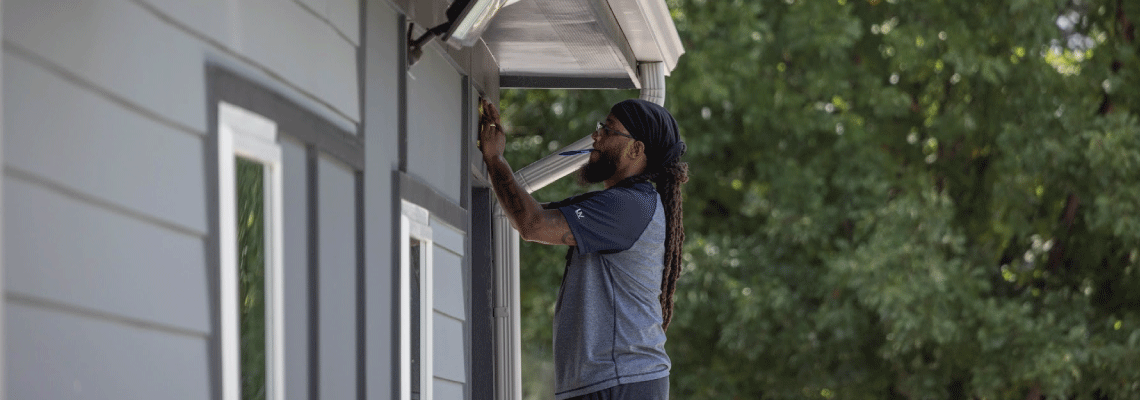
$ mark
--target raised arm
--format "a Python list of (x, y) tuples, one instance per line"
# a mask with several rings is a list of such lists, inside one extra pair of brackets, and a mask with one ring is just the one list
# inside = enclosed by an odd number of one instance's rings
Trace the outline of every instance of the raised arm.
[(495, 106), (481, 99), (480, 138), (480, 147), (492, 187), (500, 203), (513, 226), (524, 240), (539, 243), (557, 245), (561, 244), (576, 245), (573, 235), (562, 213), (556, 209), (546, 209), (521, 187), (515, 179), (511, 168), (503, 156), (505, 145), (505, 136), (502, 130), (499, 114)]

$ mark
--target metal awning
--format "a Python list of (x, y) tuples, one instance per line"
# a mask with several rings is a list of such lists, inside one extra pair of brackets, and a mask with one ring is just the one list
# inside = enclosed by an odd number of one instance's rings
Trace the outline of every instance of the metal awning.
[(482, 37), (500, 67), (500, 87), (551, 88), (641, 88), (637, 67), (639, 62), (664, 62), (666, 74), (673, 69), (683, 50), (678, 34), (664, 0), (593, 0), (577, 1), (555, 0), (522, 0), (509, 3), (498, 12)]

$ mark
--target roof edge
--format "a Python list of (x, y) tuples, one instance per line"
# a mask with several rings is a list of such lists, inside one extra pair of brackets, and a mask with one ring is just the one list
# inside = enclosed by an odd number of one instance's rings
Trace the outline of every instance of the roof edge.
[(634, 36), (649, 35), (656, 49), (635, 49), (637, 61), (648, 62), (663, 62), (665, 66), (665, 72), (668, 76), (676, 65), (680, 57), (685, 51), (669, 9), (665, 0), (609, 0), (610, 7), (623, 30), (628, 42), (642, 42)]

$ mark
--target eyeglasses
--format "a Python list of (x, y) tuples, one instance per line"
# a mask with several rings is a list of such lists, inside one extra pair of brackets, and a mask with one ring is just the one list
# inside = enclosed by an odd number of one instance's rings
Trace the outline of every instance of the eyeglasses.
[(616, 135), (626, 137), (637, 140), (633, 136), (618, 131), (607, 126), (603, 122), (598, 122), (596, 126), (596, 132), (601, 131), (605, 132), (610, 135)]

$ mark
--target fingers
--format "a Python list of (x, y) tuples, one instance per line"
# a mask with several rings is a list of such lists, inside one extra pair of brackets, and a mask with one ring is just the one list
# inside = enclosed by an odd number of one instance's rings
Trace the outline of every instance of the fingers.
[(488, 112), (490, 108), (489, 104), (484, 98), (480, 98), (479, 103), (479, 127), (481, 132), (489, 125), (488, 116)]
[(489, 117), (489, 113), (491, 106), (487, 100), (480, 98), (480, 108), (479, 121), (481, 128), (486, 126), (490, 124)]
[(487, 104), (488, 108), (488, 112), (487, 112), (489, 119), (495, 123), (499, 123), (500, 117), (499, 112), (496, 106), (488, 102)]
[(481, 115), (482, 119), (490, 123), (495, 124), (499, 124), (500, 116), (496, 106), (484, 98), (481, 98), (480, 102), (482, 109)]
[(484, 152), (484, 156), (493, 155), (501, 155), (504, 147), (505, 135), (497, 108), (491, 103), (484, 98), (480, 98), (479, 136), (476, 144), (480, 151)]
[[(490, 133), (494, 132), (503, 133), (502, 125), (499, 113), (497, 109), (494, 105), (484, 98), (480, 98), (480, 131)], [(489, 130), (486, 128), (492, 128)]]

